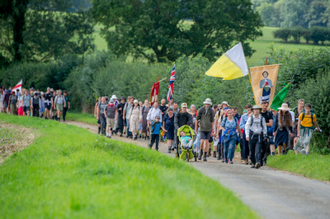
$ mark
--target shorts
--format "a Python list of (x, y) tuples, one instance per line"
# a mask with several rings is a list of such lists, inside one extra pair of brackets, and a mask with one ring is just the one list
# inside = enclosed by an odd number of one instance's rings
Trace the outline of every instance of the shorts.
[(52, 104), (50, 102), (49, 104), (45, 103), (45, 109), (50, 110), (51, 110), (52, 106)]
[(167, 140), (174, 140), (174, 130), (168, 130), (168, 132), (166, 132), (166, 136)]
[(26, 112), (30, 111), (30, 106), (24, 106), (23, 108), (23, 112), (28, 113)]
[(64, 111), (63, 110), (63, 104), (56, 104), (56, 110)]
[(213, 141), (213, 137), (210, 137), (209, 139), (209, 143), (212, 143)]
[(211, 135), (211, 132), (204, 132), (200, 131), (200, 139), (203, 140), (209, 140)]
[(115, 126), (115, 120), (110, 118), (106, 118), (106, 120), (108, 127), (112, 128), (113, 130)]
[(5, 103), (4, 105), (4, 109), (8, 108), (8, 103)]

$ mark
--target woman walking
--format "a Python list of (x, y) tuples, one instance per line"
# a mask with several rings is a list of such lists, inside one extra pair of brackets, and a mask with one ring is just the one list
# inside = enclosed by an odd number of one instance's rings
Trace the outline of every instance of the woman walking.
[(278, 149), (278, 154), (280, 155), (282, 154), (282, 150), (285, 151), (286, 147), (290, 147), (290, 140), (293, 136), (292, 131), (293, 127), (292, 122), (291, 115), (289, 111), (290, 109), (286, 103), (283, 103), (277, 114), (275, 118), (275, 130), (274, 134), (275, 142), (274, 142)]
[(17, 115), (17, 105), (18, 97), (15, 92), (12, 92), (12, 93), (9, 98), (10, 108), (12, 116), (13, 115)]
[[(23, 96), (25, 95), (20, 95), (20, 97), (18, 99), (17, 107), (18, 111), (18, 115), (21, 116), (25, 115), (24, 114), (23, 109), (24, 104), (23, 103)], [(25, 93), (25, 89), (24, 88), (22, 93), (24, 94)]]
[[(23, 116), (26, 115), (26, 116), (30, 116), (31, 102), (31, 97), (28, 90), (25, 90), (25, 94), (23, 96)], [(32, 118), (32, 115), (31, 116)]]
[(313, 113), (311, 104), (307, 103), (305, 106), (305, 111), (302, 112), (299, 116), (297, 137), (298, 139), (296, 144), (294, 148), (296, 156), (299, 153), (307, 155), (309, 154), (310, 146), (310, 141), (312, 137), (314, 129), (315, 125), (316, 126), (318, 131), (320, 131), (320, 129), (316, 120), (316, 115)]
[(228, 163), (233, 164), (232, 160), (234, 156), (235, 149), (235, 145), (238, 138), (237, 136), (239, 133), (239, 127), (237, 118), (233, 116), (233, 112), (230, 108), (227, 112), (227, 118), (224, 119), (221, 123), (221, 129), (224, 133), (223, 139), (224, 147), (224, 155), (225, 163)]
[(174, 129), (175, 129), (174, 125), (174, 121), (175, 115), (172, 108), (170, 108), (169, 107), (168, 112), (164, 117), (163, 124), (163, 130), (166, 134), (168, 149), (168, 153), (171, 153), (171, 146), (173, 142), (175, 136)]
[(143, 136), (145, 140), (151, 138), (149, 137), (148, 128), (148, 123), (147, 118), (149, 111), (151, 107), (150, 107), (148, 99), (146, 99), (144, 103), (144, 106), (142, 108), (142, 130)]
[(40, 107), (39, 112), (40, 118), (42, 118), (44, 114), (45, 110), (45, 107), (44, 102), (45, 104), (44, 99), (44, 94), (45, 93), (41, 92), (40, 99)]
[(140, 108), (138, 100), (134, 100), (132, 108), (130, 111), (129, 117), (130, 131), (133, 135), (133, 139), (135, 140), (137, 139), (137, 135), (139, 126), (139, 124), (142, 120), (142, 109)]

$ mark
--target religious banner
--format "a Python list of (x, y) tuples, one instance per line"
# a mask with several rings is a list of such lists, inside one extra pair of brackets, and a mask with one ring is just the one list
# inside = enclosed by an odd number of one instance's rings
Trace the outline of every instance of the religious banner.
[(159, 82), (155, 82), (157, 83), (154, 83), (151, 90), (150, 99), (151, 106), (155, 103), (153, 102), (158, 102), (159, 90)]
[(278, 73), (279, 67), (281, 65), (275, 64), (277, 65), (270, 65), (255, 67), (251, 67), (250, 70), (251, 80), (251, 84), (254, 96), (255, 102), (257, 105), (261, 105), (262, 101), (267, 101), (269, 102), (269, 106), (271, 106), (274, 97), (277, 80)]

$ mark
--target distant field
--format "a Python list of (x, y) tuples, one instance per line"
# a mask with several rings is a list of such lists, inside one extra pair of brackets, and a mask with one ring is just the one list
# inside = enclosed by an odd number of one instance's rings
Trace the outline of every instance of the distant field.
[[(269, 50), (270, 45), (273, 44), (274, 48), (277, 49), (283, 48), (286, 50), (292, 50), (305, 49), (319, 47), (325, 47), (320, 45), (319, 46), (311, 45), (300, 44), (286, 43), (281, 42), (281, 39), (275, 39), (273, 36), (273, 32), (280, 28), (268, 27), (264, 27), (263, 29), (262, 27), (263, 35), (263, 36), (259, 38), (255, 41), (254, 42), (250, 41), (252, 48), (256, 50), (252, 57), (246, 59), (249, 66), (252, 66), (256, 64), (267, 56), (270, 56), (266, 53), (270, 51)], [(107, 50), (107, 44), (105, 40), (100, 35), (100, 31), (101, 27), (102, 26), (99, 25), (95, 26), (95, 34), (94, 32), (96, 48), (99, 50)], [(302, 38), (301, 42), (305, 44), (305, 42)]]

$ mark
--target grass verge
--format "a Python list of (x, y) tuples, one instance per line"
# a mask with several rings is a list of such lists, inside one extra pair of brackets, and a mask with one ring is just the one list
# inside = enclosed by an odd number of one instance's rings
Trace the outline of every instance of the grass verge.
[(20, 153), (15, 154), (6, 160), (0, 167), (0, 215), (5, 218), (255, 218), (259, 217), (240, 201), (234, 194), (223, 187), (217, 182), (203, 175), (191, 166), (160, 153), (129, 144), (108, 139), (91, 133), (81, 128), (48, 120), (42, 120), (29, 117), (17, 117), (0, 113), (0, 120), (6, 122), (24, 126), (33, 130), (38, 136), (31, 145)]
[(93, 125), (97, 125), (97, 121), (94, 116), (94, 114), (82, 113), (72, 112), (68, 112), (66, 116), (66, 120), (71, 121), (81, 122)]
[(325, 181), (330, 181), (330, 171), (329, 167), (330, 165), (330, 155), (309, 154), (308, 156), (302, 155), (295, 155), (293, 151), (290, 151), (290, 153), (286, 155), (278, 156), (269, 156), (268, 159), (267, 165), (274, 168), (299, 174), (309, 178)]

